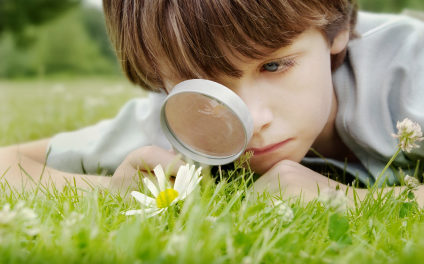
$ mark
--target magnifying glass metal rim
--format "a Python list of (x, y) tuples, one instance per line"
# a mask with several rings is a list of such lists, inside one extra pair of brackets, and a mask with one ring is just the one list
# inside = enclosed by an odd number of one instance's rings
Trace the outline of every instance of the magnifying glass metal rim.
[[(247, 146), (253, 133), (253, 121), (246, 105), (238, 95), (223, 85), (216, 82), (204, 79), (190, 79), (179, 83), (173, 88), (164, 101), (161, 110), (161, 124), (163, 132), (170, 142), (181, 154), (198, 162), (210, 165), (221, 165), (229, 163), (235, 160), (243, 153)], [(190, 93), (188, 92), (202, 94), (218, 101), (224, 105), (233, 112), (243, 125), (245, 136), (245, 140), (244, 147), (237, 153), (227, 156), (214, 156), (201, 153), (182, 143), (174, 134), (169, 126), (166, 118), (165, 109), (167, 101), (174, 96), (181, 93)]]

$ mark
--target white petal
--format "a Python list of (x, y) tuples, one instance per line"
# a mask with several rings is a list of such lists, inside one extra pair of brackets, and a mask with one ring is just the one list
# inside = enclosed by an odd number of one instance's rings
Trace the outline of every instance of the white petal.
[(163, 209), (160, 209), (151, 213), (151, 214), (145, 216), (148, 218), (152, 217), (158, 214), (163, 212), (165, 209), (166, 208), (161, 208)]
[(166, 176), (165, 175), (162, 167), (161, 164), (159, 164), (154, 168), (154, 172), (156, 177), (158, 181), (160, 191), (164, 191), (165, 189), (166, 180)]
[(189, 171), (187, 173), (187, 177), (184, 179), (186, 180), (185, 185), (185, 192), (190, 184), (191, 181), (192, 183), (194, 176), (195, 178), (195, 165), (191, 165)]
[(198, 179), (194, 182), (193, 180), (192, 184), (191, 182), (187, 189), (186, 195), (189, 195), (197, 186), (200, 182), (202, 178), (201, 176), (200, 178), (196, 178)]
[(188, 189), (190, 185), (191, 186), (197, 183), (198, 181), (198, 179), (201, 173), (202, 168), (200, 166), (195, 172), (191, 174), (190, 180), (188, 183), (187, 181), (187, 185), (186, 189)]
[(142, 193), (136, 191), (132, 191), (131, 194), (134, 198), (142, 204), (146, 206), (150, 206), (155, 205), (155, 200), (152, 198)]
[(199, 167), (194, 173), (193, 177), (192, 178), (192, 182), (197, 182), (198, 179), (201, 174), (202, 170), (202, 167)]
[(180, 198), (181, 200), (185, 199), (188, 195), (190, 195), (192, 191), (196, 188), (200, 181), (201, 181), (202, 177), (198, 178), (195, 182), (194, 179), (188, 186), (186, 192), (182, 194)]
[(144, 214), (144, 210), (142, 209), (138, 210), (130, 210), (123, 213), (128, 216), (131, 215), (140, 214)]
[(195, 170), (195, 165), (191, 165), (190, 168), (189, 173), (188, 171), (189, 177), (189, 179), (188, 184), (194, 176)]
[(178, 201), (182, 200), (180, 196), (180, 195), (174, 199), (170, 204), (169, 206), (171, 207), (171, 206), (175, 205)]
[(159, 195), (159, 191), (155, 184), (149, 179), (147, 177), (143, 177), (145, 178), (142, 178), (142, 180), (145, 186), (149, 189), (153, 196), (157, 197)]
[(185, 164), (187, 165), (180, 166), (179, 171), (178, 169), (177, 175), (175, 180), (174, 189), (180, 194), (181, 194), (185, 191), (186, 187), (186, 179), (188, 175), (189, 168), (189, 164)]
[(163, 209), (153, 208), (146, 208), (148, 209), (131, 210), (125, 212), (125, 215), (136, 215), (134, 214), (147, 215), (145, 216), (149, 217), (153, 214), (156, 214), (156, 212), (161, 210)]
[(199, 176), (202, 170), (202, 169), (200, 166), (193, 174), (194, 168), (195, 170), (194, 164), (191, 168), (190, 173), (191, 171), (190, 177), (187, 177), (187, 182), (185, 183), (184, 190), (180, 195), (180, 199), (185, 199), (187, 195), (189, 195), (194, 189), (198, 184), (200, 181)]

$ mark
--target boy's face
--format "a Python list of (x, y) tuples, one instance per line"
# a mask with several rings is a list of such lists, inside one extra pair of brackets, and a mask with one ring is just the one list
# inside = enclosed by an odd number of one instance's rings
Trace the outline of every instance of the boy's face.
[[(290, 46), (279, 49), (263, 59), (259, 60), (245, 59), (230, 57), (231, 61), (244, 73), (241, 78), (235, 78), (226, 76), (214, 80), (228, 87), (241, 97), (248, 107), (253, 118), (254, 124), (254, 131), (247, 150), (254, 150), (254, 155), (251, 159), (251, 168), (258, 173), (263, 174), (279, 161), (287, 159), (299, 162), (304, 156), (325, 127), (330, 117), (336, 111), (335, 104), (335, 96), (333, 91), (330, 56), (331, 50), (326, 40), (318, 30), (311, 29), (304, 32), (296, 38)], [(181, 80), (165, 80), (168, 91)]]

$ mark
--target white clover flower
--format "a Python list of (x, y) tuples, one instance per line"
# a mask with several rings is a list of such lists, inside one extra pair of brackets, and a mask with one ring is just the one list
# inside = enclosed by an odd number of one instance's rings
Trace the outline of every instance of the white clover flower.
[(39, 229), (38, 227), (39, 223), (37, 215), (32, 209), (25, 207), (25, 203), (23, 201), (19, 201), (12, 210), (10, 204), (6, 203), (0, 211), (0, 236), (1, 236), (2, 231), (9, 232), (15, 232), (19, 231), (24, 233), (30, 236), (33, 236), (39, 233)]
[(172, 234), (168, 240), (167, 244), (164, 250), (167, 254), (172, 256), (176, 256), (178, 253), (179, 252), (184, 250), (189, 240), (185, 234)]
[(420, 184), (419, 180), (414, 177), (412, 177), (408, 175), (407, 174), (404, 178), (404, 182), (408, 189), (413, 189), (411, 190), (417, 189)]
[(276, 213), (281, 217), (278, 220), (284, 223), (285, 224), (291, 223), (293, 220), (294, 216), (292, 208), (288, 206), (288, 205), (281, 201), (278, 201), (274, 203), (274, 208), (276, 209)]
[(84, 219), (84, 215), (82, 214), (80, 214), (74, 211), (72, 211), (70, 215), (67, 218), (63, 219), (62, 224), (65, 229), (69, 229), (73, 227), (75, 225), (79, 223)]
[(398, 133), (396, 134), (392, 134), (392, 136), (399, 139), (399, 145), (403, 151), (410, 152), (412, 149), (420, 147), (416, 143), (424, 140), (420, 125), (418, 123), (414, 122), (407, 118), (406, 118), (401, 122), (397, 121), (397, 125)]
[(56, 94), (60, 93), (61, 94), (66, 92), (66, 88), (64, 84), (62, 83), (58, 83), (54, 84), (51, 91)]
[(204, 219), (207, 221), (211, 223), (215, 223), (216, 222), (218, 218), (213, 216), (208, 216)]
[(97, 107), (104, 106), (108, 103), (107, 102), (104, 98), (94, 97), (86, 97), (84, 100), (84, 107), (88, 109), (91, 109)]
[(11, 211), (10, 206), (10, 204), (6, 203), (8, 204), (5, 204), (0, 212), (0, 225), (6, 225), (13, 221), (16, 216), (17, 213), (15, 211)]
[(195, 188), (199, 183), (202, 178), (200, 175), (202, 169), (200, 166), (196, 171), (194, 165), (190, 166), (189, 164), (180, 167), (177, 173), (174, 186), (172, 188), (169, 181), (165, 176), (162, 166), (159, 164), (153, 169), (159, 186), (156, 186), (151, 180), (146, 177), (142, 179), (144, 184), (150, 191), (154, 197), (151, 197), (145, 194), (135, 191), (130, 194), (146, 208), (138, 210), (130, 210), (124, 213), (127, 215), (144, 214), (148, 217), (151, 217), (160, 213), (166, 210), (177, 202), (186, 198)]
[(243, 258), (241, 262), (241, 264), (250, 264), (254, 263), (254, 261), (252, 257), (250, 256), (247, 256), (243, 257)]
[(344, 192), (340, 190), (336, 190), (328, 188), (320, 192), (318, 199), (322, 204), (333, 210), (340, 212), (345, 212), (347, 207), (347, 204), (348, 200)]

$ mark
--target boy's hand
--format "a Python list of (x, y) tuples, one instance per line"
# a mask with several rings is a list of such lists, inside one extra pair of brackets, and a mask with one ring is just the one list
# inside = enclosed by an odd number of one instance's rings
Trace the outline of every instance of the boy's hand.
[(137, 185), (137, 181), (139, 180), (139, 172), (143, 175), (148, 175), (150, 170), (153, 175), (153, 169), (156, 165), (161, 164), (168, 176), (169, 175), (176, 175), (179, 167), (184, 164), (180, 156), (171, 151), (166, 150), (156, 146), (146, 146), (135, 150), (130, 153), (127, 156), (117, 169), (112, 177), (110, 184), (111, 189), (126, 191), (130, 189), (135, 189)]
[[(272, 195), (276, 195), (281, 194), (285, 198), (302, 196), (303, 200), (306, 202), (310, 201), (318, 197), (318, 186), (321, 191), (327, 188), (336, 189), (336, 187), (345, 192), (348, 187), (343, 184), (330, 179), (298, 163), (289, 160), (285, 160), (276, 164), (267, 172), (258, 179), (254, 184), (253, 191), (259, 194), (265, 191)], [(354, 192), (350, 186), (347, 193), (348, 199), (348, 204), (353, 207), (354, 203), (354, 196), (360, 200), (364, 200), (368, 193), (368, 189), (355, 188)], [(416, 201), (421, 209), (424, 205), (424, 185), (420, 185), (414, 192)], [(401, 186), (394, 187), (386, 187), (384, 191), (391, 191), (393, 188), (396, 196), (403, 192), (405, 187)]]
[(421, 209), (422, 208), (424, 207), (424, 185), (419, 185), (415, 191), (414, 192), (416, 199), (416, 201)]
[(288, 160), (284, 160), (279, 162), (257, 180), (254, 184), (254, 192), (259, 193), (266, 191), (273, 195), (281, 194), (284, 198), (302, 196), (302, 199), (306, 202), (310, 201), (318, 197), (318, 187), (322, 190), (327, 188), (336, 189), (337, 185), (342, 191), (346, 190), (347, 186), (330, 179), (296, 162)]

